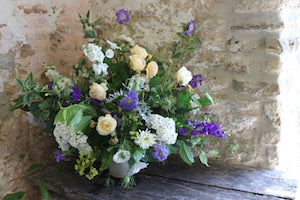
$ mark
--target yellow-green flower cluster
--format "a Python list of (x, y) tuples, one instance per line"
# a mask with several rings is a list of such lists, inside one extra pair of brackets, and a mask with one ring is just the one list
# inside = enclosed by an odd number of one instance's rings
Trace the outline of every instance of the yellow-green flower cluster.
[[(80, 154), (78, 160), (77, 158), (76, 163), (74, 167), (74, 168), (81, 176), (86, 175), (84, 176), (90, 180), (92, 179), (99, 174), (98, 170), (97, 169), (93, 167), (93, 165), (96, 160), (96, 155), (94, 151), (92, 150), (86, 155)], [(89, 172), (87, 174), (86, 172), (88, 168), (89, 170)]]

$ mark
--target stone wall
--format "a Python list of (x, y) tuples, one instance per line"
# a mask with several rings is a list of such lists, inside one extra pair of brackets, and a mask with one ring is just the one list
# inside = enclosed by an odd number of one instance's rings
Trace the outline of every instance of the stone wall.
[[(223, 125), (227, 133), (230, 133), (229, 142), (240, 145), (234, 158), (224, 146), (220, 146), (221, 153), (225, 161), (260, 167), (273, 167), (278, 163), (277, 146), (279, 139), (279, 129), (280, 123), (277, 110), (277, 97), (279, 93), (277, 81), (279, 74), (280, 64), (279, 55), (282, 51), (278, 39), (282, 25), (278, 16), (283, 0), (134, 0), (91, 0), (91, 16), (96, 17), (104, 17), (103, 21), (97, 29), (100, 37), (103, 41), (116, 39), (115, 18), (115, 12), (123, 7), (130, 13), (130, 21), (119, 26), (121, 33), (131, 37), (138, 43), (149, 47), (150, 51), (162, 48), (168, 41), (181, 23), (186, 23), (193, 19), (201, 27), (197, 34), (203, 43), (202, 47), (197, 50), (195, 56), (185, 59), (186, 65), (194, 74), (201, 73), (210, 80), (205, 82), (202, 87), (198, 88), (199, 92), (207, 91), (219, 100), (206, 111), (212, 115), (216, 122)], [(60, 72), (67, 74), (72, 64), (76, 62), (81, 53), (78, 49), (83, 42), (81, 31), (81, 26), (78, 21), (77, 12), (84, 13), (90, 8), (87, 1), (28, 0), (20, 1), (1, 0), (0, 5), (1, 16), (0, 21), (0, 104), (17, 96), (14, 78), (25, 78), (31, 70), (39, 82), (43, 82), (42, 74), (43, 70), (42, 66), (44, 59), (49, 64), (56, 65)], [(22, 190), (33, 191), (29, 186), (25, 184), (23, 176), (27, 168), (33, 163), (44, 162), (53, 157), (43, 138), (37, 138), (39, 128), (30, 122), (29, 117), (22, 112), (11, 113), (7, 111), (10, 105), (1, 107), (0, 118), (0, 148), (3, 152), (0, 156), (0, 197), (6, 192)], [(28, 193), (28, 199), (34, 199), (35, 192)]]
[[(18, 90), (15, 86), (15, 78), (25, 79), (32, 71), (38, 83), (46, 83), (42, 76), (44, 71), (43, 66), (44, 60), (48, 64), (55, 65), (61, 73), (68, 74), (71, 66), (82, 54), (79, 49), (83, 43), (82, 27), (78, 19), (78, 13), (86, 13), (89, 8), (88, 1), (81, 1), (71, 0), (65, 1), (51, 0), (31, 0), (17, 1), (1, 0), (0, 5), (0, 104), (7, 103), (8, 100), (17, 97)], [(28, 116), (23, 112), (17, 111), (13, 113), (8, 111), (11, 105), (9, 104), (0, 108), (0, 200), (5, 193), (27, 190), (26, 199), (39, 199), (36, 195), (40, 193), (34, 190), (31, 186), (25, 183), (25, 179), (26, 171), (30, 165), (38, 163), (49, 163), (54, 161), (52, 150), (47, 140), (39, 135), (40, 127), (32, 121), (32, 117)]]
[(277, 146), (280, 137), (279, 132), (280, 121), (277, 109), (277, 98), (279, 91), (277, 80), (279, 75), (281, 46), (278, 40), (282, 26), (278, 15), (282, 4), (281, 0), (270, 1), (266, 0), (166, 0), (145, 0), (131, 1), (127, 0), (119, 1), (92, 0), (92, 14), (96, 17), (104, 17), (104, 22), (99, 29), (102, 38), (107, 39), (116, 36), (114, 14), (119, 8), (124, 8), (130, 12), (130, 21), (120, 26), (120, 33), (132, 37), (136, 43), (148, 46), (153, 51), (164, 46), (180, 24), (195, 20), (201, 27), (197, 34), (203, 43), (202, 47), (197, 50), (195, 56), (187, 58), (185, 66), (195, 74), (200, 73), (205, 75), (209, 79), (199, 89), (199, 93), (207, 91), (219, 100), (207, 110), (218, 123), (222, 124), (230, 135), (229, 142), (240, 146), (234, 158), (224, 145), (219, 147), (225, 161), (260, 167), (273, 167), (278, 163)]

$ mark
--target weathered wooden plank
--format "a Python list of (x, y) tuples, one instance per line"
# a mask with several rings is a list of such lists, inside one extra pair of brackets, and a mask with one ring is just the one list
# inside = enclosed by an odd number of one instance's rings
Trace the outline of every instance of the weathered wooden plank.
[(55, 194), (53, 199), (66, 200), (70, 199), (75, 200), (112, 200), (116, 199), (129, 200), (139, 199), (150, 200), (154, 199), (175, 200), (188, 200), (192, 199), (211, 200), (276, 200), (283, 200), (281, 198), (265, 195), (252, 194), (252, 193), (216, 187), (201, 184), (175, 180), (156, 176), (150, 176), (142, 173), (137, 176), (137, 186), (132, 189), (123, 189), (119, 186), (107, 189), (100, 183), (101, 179), (98, 178), (92, 181), (90, 181), (73, 173), (72, 169), (63, 169), (61, 176), (58, 180), (55, 189), (53, 186), (53, 176), (56, 169), (53, 165), (34, 174), (27, 179), (37, 187), (40, 180), (44, 182), (47, 188)]
[(189, 167), (175, 159), (171, 159), (165, 166), (159, 166), (153, 163), (145, 172), (150, 175), (156, 175), (181, 181), (185, 181), (212, 186), (248, 192), (256, 194), (262, 194), (280, 197), (290, 199), (294, 199), (296, 195), (298, 181), (295, 179), (288, 179), (283, 176), (283, 172), (272, 170), (258, 169), (242, 166), (225, 166), (218, 163), (212, 163), (209, 168), (205, 166), (198, 161), (190, 167)]

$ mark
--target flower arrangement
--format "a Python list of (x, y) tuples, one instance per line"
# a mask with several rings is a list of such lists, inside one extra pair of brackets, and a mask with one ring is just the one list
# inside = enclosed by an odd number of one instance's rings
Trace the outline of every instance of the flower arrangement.
[[(19, 97), (14, 100), (15, 104), (12, 110), (21, 109), (31, 113), (44, 127), (43, 132), (47, 133), (55, 138), (57, 149), (54, 155), (57, 162), (64, 160), (70, 155), (75, 155), (77, 159), (74, 168), (76, 172), (91, 179), (107, 170), (112, 163), (128, 163), (128, 169), (122, 183), (126, 186), (134, 184), (132, 176), (147, 166), (151, 162), (164, 162), (170, 154), (178, 153), (184, 162), (190, 165), (195, 162), (192, 148), (197, 147), (200, 151), (199, 157), (201, 162), (208, 166), (206, 153), (218, 156), (218, 152), (214, 151), (206, 152), (205, 147), (210, 140), (222, 139), (226, 137), (223, 127), (212, 122), (203, 113), (201, 116), (201, 108), (206, 105), (211, 104), (215, 101), (208, 93), (196, 94), (195, 88), (200, 87), (206, 79), (200, 74), (194, 75), (181, 63), (184, 57), (195, 51), (195, 47), (201, 45), (200, 40), (195, 37), (194, 33), (197, 29), (195, 21), (191, 20), (188, 24), (181, 25), (182, 31), (176, 32), (162, 52), (153, 55), (144, 47), (135, 43), (132, 39), (124, 35), (118, 35), (115, 43), (107, 40), (105, 44), (100, 43), (95, 27), (100, 24), (102, 17), (90, 23), (89, 11), (85, 17), (79, 15), (83, 28), (85, 38), (91, 38), (91, 42), (82, 46), (83, 58), (75, 65), (70, 77), (63, 76), (57, 72), (54, 66), (45, 66), (46, 70), (45, 75), (49, 80), (49, 84), (45, 86), (39, 86), (35, 81), (31, 73), (25, 81), (17, 79), (16, 84), (20, 91)], [(129, 15), (126, 10), (122, 9), (116, 12), (117, 27), (129, 21)], [(199, 119), (195, 120), (190, 118), (190, 111), (198, 111)], [(172, 41), (175, 36), (179, 36), (177, 40)]]

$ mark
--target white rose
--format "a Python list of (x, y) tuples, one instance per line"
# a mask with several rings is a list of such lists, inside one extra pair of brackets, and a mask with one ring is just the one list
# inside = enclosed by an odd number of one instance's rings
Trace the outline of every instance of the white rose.
[(91, 97), (98, 100), (102, 100), (106, 98), (106, 92), (108, 88), (107, 89), (106, 83), (96, 84), (98, 83), (92, 83), (94, 84), (90, 86), (90, 90), (89, 93), (90, 97)]
[(150, 61), (152, 62), (149, 62), (146, 68), (147, 77), (150, 78), (151, 78), (156, 75), (157, 75), (158, 71), (158, 66), (156, 62), (154, 61)]
[(137, 72), (142, 72), (140, 71), (144, 70), (145, 66), (146, 66), (146, 62), (141, 56), (137, 55), (131, 55), (133, 56), (129, 56), (130, 60), (131, 60), (130, 64), (133, 70), (135, 70)]
[(113, 132), (116, 129), (117, 125), (117, 121), (109, 114), (104, 115), (106, 116), (101, 116), (98, 118), (98, 122), (96, 128), (99, 134), (104, 136), (108, 135)]
[(109, 49), (105, 52), (105, 56), (110, 59), (114, 57), (114, 51), (112, 49)]
[(139, 55), (141, 58), (145, 59), (148, 55), (147, 51), (142, 47), (138, 46), (140, 45), (136, 45), (131, 49), (131, 53), (134, 55)]
[(109, 66), (105, 63), (94, 63), (92, 67), (93, 67), (93, 71), (94, 71), (96, 75), (100, 75), (102, 72), (103, 76), (107, 76), (108, 74), (107, 69)]
[(188, 70), (187, 69), (184, 65), (183, 67), (182, 67), (177, 71), (176, 75), (177, 81), (183, 85), (184, 86), (185, 86), (191, 81), (193, 77), (191, 72)]

